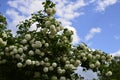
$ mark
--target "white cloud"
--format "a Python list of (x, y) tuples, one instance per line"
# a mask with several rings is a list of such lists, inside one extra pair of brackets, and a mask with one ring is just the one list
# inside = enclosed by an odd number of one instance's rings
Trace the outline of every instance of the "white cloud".
[(87, 41), (94, 37), (94, 36), (96, 33), (100, 33), (101, 32), (101, 28), (97, 27), (98, 28), (94, 28), (90, 29), (89, 33), (85, 36), (85, 40)]
[(9, 25), (8, 24), (8, 29), (11, 29), (13, 33), (14, 34), (15, 34), (17, 29), (16, 26), (19, 22), (24, 20), (26, 17), (23, 15), (18, 15), (20, 14), (13, 9), (10, 9), (6, 11), (6, 13), (9, 17), (10, 18), (13, 20), (9, 21), (11, 20), (8, 21)]
[(43, 8), (43, 6), (41, 5), (44, 0), (15, 0), (11, 1), (8, 1), (9, 6), (15, 9), (21, 13), (23, 15), (31, 16), (30, 15), (30, 14), (35, 12), (39, 10), (42, 10)]
[(10, 20), (8, 20), (8, 28), (12, 30), (13, 34), (15, 35), (17, 29), (16, 26), (20, 21), (24, 21), (24, 20), (29, 18), (30, 17), (30, 13), (31, 14), (38, 11), (39, 10), (43, 9), (42, 4), (41, 6), (42, 1), (45, 1), (43, 0), (14, 0), (12, 1), (8, 1), (8, 5), (10, 6), (8, 10), (6, 10), (6, 14), (9, 16)]
[(113, 53), (111, 53), (111, 55), (116, 56), (120, 56), (120, 50), (117, 51)]
[[(66, 1), (62, 0), (52, 0), (56, 3), (57, 3), (56, 7), (57, 11), (56, 15), (61, 18), (65, 19), (66, 20), (70, 20), (74, 19), (74, 18), (84, 14), (83, 12), (78, 12), (77, 10), (80, 8), (84, 7), (86, 5), (84, 1), (85, 0), (78, 0), (75, 2), (73, 2), (65, 0)], [(73, 7), (73, 5), (74, 5), (74, 6)]]
[(98, 0), (97, 2), (97, 6), (96, 10), (99, 11), (103, 11), (108, 7), (117, 3), (119, 1), (117, 0)]

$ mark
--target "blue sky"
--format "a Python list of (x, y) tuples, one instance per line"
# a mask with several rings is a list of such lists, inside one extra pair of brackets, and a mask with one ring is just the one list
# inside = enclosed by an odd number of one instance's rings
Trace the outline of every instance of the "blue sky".
[[(118, 0), (52, 0), (57, 4), (56, 7), (57, 12), (56, 14), (56, 18), (63, 23), (64, 26), (68, 28), (73, 30), (75, 34), (73, 37), (74, 37), (74, 39), (73, 43), (76, 44), (80, 43), (81, 42), (85, 42), (90, 47), (94, 49), (100, 49), (108, 53), (113, 53), (116, 55), (120, 55), (120, 1)], [(43, 9), (41, 5), (41, 2), (45, 0), (0, 0), (0, 12), (7, 17), (8, 25), (8, 29), (12, 29), (13, 33), (15, 34), (16, 29), (15, 26), (16, 25), (20, 22), (18, 21), (24, 20), (29, 18), (31, 13), (35, 12), (38, 10)]]

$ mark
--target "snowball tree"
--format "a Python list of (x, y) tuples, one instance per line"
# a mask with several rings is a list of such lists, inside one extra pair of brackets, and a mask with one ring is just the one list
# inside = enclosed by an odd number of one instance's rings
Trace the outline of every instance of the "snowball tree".
[[(17, 33), (14, 37), (10, 30), (6, 29), (6, 26), (3, 21), (0, 21), (0, 79), (3, 80), (75, 80), (80, 79), (80, 75), (78, 75), (74, 72), (77, 68), (79, 66), (83, 67), (85, 71), (90, 69), (94, 71), (98, 71), (102, 73), (107, 73), (104, 75), (108, 76), (112, 76), (112, 72), (106, 69), (109, 67), (109, 63), (111, 62), (111, 55), (109, 55), (100, 50), (93, 50), (89, 48), (86, 44), (82, 43), (79, 45), (74, 45), (72, 44), (72, 40), (74, 32), (73, 31), (63, 27), (61, 23), (55, 19), (54, 15), (56, 11), (55, 9), (55, 5), (52, 1), (48, 0), (45, 1), (47, 2), (43, 2), (44, 10), (41, 10), (36, 13), (32, 14), (31, 18), (20, 23), (17, 27), (18, 27)], [(33, 24), (36, 24), (34, 31), (30, 29)], [(4, 16), (0, 16), (0, 20), (5, 20)]]

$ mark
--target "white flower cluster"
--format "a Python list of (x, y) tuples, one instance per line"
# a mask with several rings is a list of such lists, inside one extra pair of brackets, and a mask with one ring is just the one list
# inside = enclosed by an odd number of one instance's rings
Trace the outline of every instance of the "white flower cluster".
[(112, 74), (112, 73), (113, 72), (109, 71), (104, 75), (109, 76), (113, 75)]
[(0, 46), (6, 46), (7, 45), (7, 41), (3, 41), (2, 37), (1, 39), (0, 37)]
[[(28, 32), (23, 35), (19, 35), (20, 37), (20, 39), (18, 39), (19, 37), (15, 37), (15, 43), (10, 43), (12, 44), (7, 45), (7, 41), (3, 41), (2, 37), (1, 39), (0, 37), (0, 64), (4, 64), (8, 62), (11, 63), (16, 64), (17, 68), (22, 70), (26, 73), (25, 69), (27, 69), (32, 72), (34, 78), (38, 78), (37, 77), (41, 78), (45, 80), (50, 80), (48, 79), (55, 80), (73, 80), (73, 77), (72, 79), (71, 75), (78, 66), (86, 67), (89, 69), (97, 69), (102, 66), (107, 65), (102, 63), (109, 63), (111, 60), (111, 56), (106, 54), (103, 54), (103, 52), (99, 50), (96, 50), (94, 51), (88, 48), (85, 44), (80, 44), (82, 45), (73, 47), (71, 43), (71, 36), (73, 35), (73, 31), (72, 31), (68, 29), (64, 29), (62, 26), (53, 16), (55, 13), (56, 12), (54, 8), (50, 7), (51, 8), (47, 7), (45, 12), (49, 15), (45, 16), (41, 18), (39, 14), (40, 20), (45, 20), (40, 23), (37, 23), (43, 26), (41, 27), (40, 25), (40, 31), (35, 33)], [(106, 74), (106, 76), (108, 76), (112, 75), (112, 72), (110, 71), (109, 70)], [(6, 34), (2, 34), (3, 37), (7, 37), (7, 35)], [(1, 48), (1, 46), (4, 46), (4, 48)], [(12, 66), (13, 65), (9, 66), (12, 67)], [(38, 19), (33, 19), (36, 20)], [(38, 22), (40, 21), (35, 21)], [(11, 59), (13, 60), (8, 60)]]
[(55, 8), (48, 8), (46, 11), (48, 15), (54, 15), (56, 12)]

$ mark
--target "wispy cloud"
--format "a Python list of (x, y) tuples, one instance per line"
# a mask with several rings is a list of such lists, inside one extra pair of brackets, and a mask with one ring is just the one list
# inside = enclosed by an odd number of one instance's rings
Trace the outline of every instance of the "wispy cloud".
[(96, 33), (100, 33), (101, 32), (101, 28), (97, 27), (98, 28), (94, 28), (90, 29), (89, 33), (85, 36), (85, 40), (87, 41), (91, 39), (95, 36)]
[(111, 53), (111, 55), (116, 56), (120, 56), (120, 50), (117, 51), (113, 53)]
[(97, 2), (97, 6), (96, 10), (99, 11), (105, 11), (106, 8), (117, 3), (119, 1), (117, 0), (98, 0)]

